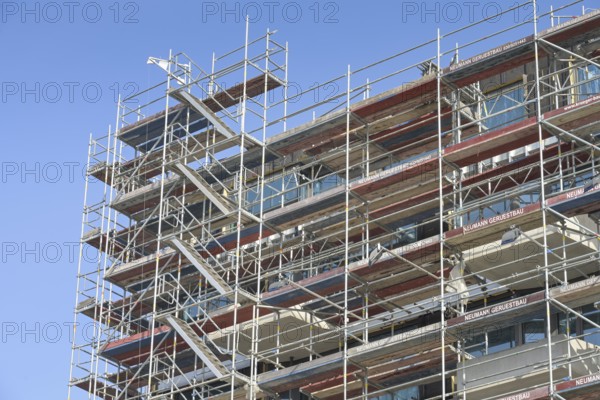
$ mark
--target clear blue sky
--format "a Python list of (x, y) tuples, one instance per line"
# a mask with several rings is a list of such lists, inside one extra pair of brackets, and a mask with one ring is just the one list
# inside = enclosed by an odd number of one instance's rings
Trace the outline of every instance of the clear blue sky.
[[(0, 2), (0, 117), (2, 144), (0, 148), (0, 196), (2, 219), (0, 234), (2, 273), (0, 280), (0, 399), (66, 398), (70, 355), (69, 330), (75, 298), (76, 250), (73, 246), (79, 239), (84, 184), (83, 175), (89, 133), (99, 135), (115, 122), (116, 94), (131, 87), (142, 88), (157, 80), (156, 67), (145, 65), (148, 56), (167, 57), (169, 49), (184, 51), (208, 70), (212, 51), (223, 52), (242, 44), (244, 32), (243, 15), (246, 11), (252, 17), (251, 36), (260, 36), (269, 28), (278, 30), (276, 40), (290, 43), (290, 79), (304, 87), (344, 73), (348, 64), (359, 67), (434, 37), (438, 25), (443, 33), (512, 5), (514, 1), (483, 2), (383, 1), (305, 1), (245, 2), (121, 1), (91, 2)], [(482, 34), (494, 30), (500, 24), (485, 24), (478, 29)], [(501, 25), (525, 18), (524, 14), (505, 17)], [(567, 1), (557, 0), (555, 6)]]

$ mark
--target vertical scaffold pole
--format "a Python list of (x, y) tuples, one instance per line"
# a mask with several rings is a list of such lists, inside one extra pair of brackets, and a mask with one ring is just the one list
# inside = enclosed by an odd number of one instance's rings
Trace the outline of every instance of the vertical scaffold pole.
[(288, 89), (289, 85), (288, 78), (289, 46), (286, 40), (285, 47), (285, 61), (284, 80), (284, 84), (283, 95), (284, 99), (283, 104), (284, 109), (283, 112), (283, 132), (287, 131), (287, 122), (288, 100)]
[(350, 188), (350, 112), (351, 90), (351, 68), (348, 64), (347, 73), (347, 87), (346, 110), (346, 150), (345, 167), (345, 218), (344, 263), (344, 289), (343, 336), (344, 340), (343, 345), (343, 386), (344, 400), (346, 400), (347, 396), (348, 348), (348, 296), (349, 254), (349, 210)]
[(248, 61), (249, 31), (249, 19), (246, 15), (245, 34), (244, 56), (243, 77), (243, 88), (241, 106), (240, 135), (240, 163), (238, 181), (237, 230), (236, 249), (234, 279), (235, 279), (233, 301), (234, 305), (233, 322), (231, 366), (231, 386), (230, 390), (231, 400), (234, 400), (235, 394), (236, 356), (238, 349), (239, 333), (236, 328), (237, 326), (239, 295), (239, 273), (241, 261), (241, 254), (242, 248), (240, 244), (241, 240), (241, 227), (243, 203), (242, 197), (244, 194), (244, 162), (245, 130), (247, 85)]
[(543, 256), (545, 276), (546, 329), (546, 333), (548, 352), (548, 365), (549, 393), (551, 398), (554, 398), (553, 375), (552, 344), (550, 320), (551, 315), (550, 298), (548, 266), (548, 248), (545, 185), (544, 156), (543, 156), (545, 144), (543, 136), (542, 123), (542, 117), (540, 83), (540, 75), (538, 31), (538, 25), (537, 0), (532, 0), (533, 16), (534, 42), (535, 72), (536, 117), (538, 130), (539, 150), (540, 186), (540, 193), (539, 200), (542, 214), (543, 236)]
[(439, 234), (439, 248), (440, 270), (440, 329), (441, 359), (442, 399), (446, 399), (445, 374), (446, 376), (445, 359), (445, 320), (444, 281), (444, 247), (443, 214), (444, 209), (443, 194), (443, 168), (442, 164), (443, 160), (442, 124), (441, 101), (442, 103), (441, 86), (441, 37), (439, 27), (437, 33), (437, 70), (436, 75), (437, 105), (438, 151), (438, 178)]
[[(168, 119), (169, 101), (169, 95), (165, 96), (165, 112), (163, 136), (162, 156), (161, 167), (160, 194), (158, 226), (157, 243), (157, 250), (161, 247), (162, 241), (162, 225), (164, 202), (166, 171), (166, 151), (168, 142), (167, 137), (169, 123)], [(152, 390), (153, 368), (153, 362), (155, 339), (154, 330), (156, 326), (156, 322), (159, 272), (160, 268), (160, 256), (161, 252), (157, 251), (155, 258), (155, 265), (153, 285), (152, 314), (150, 325), (150, 346), (148, 376), (148, 395), (150, 395)], [(172, 50), (170, 50), (167, 67), (167, 93), (170, 89), (172, 56)]]
[[(72, 331), (71, 355), (69, 377), (71, 383), (74, 379), (73, 373), (74, 373), (75, 354), (77, 350), (76, 339), (78, 316), (77, 307), (79, 300), (79, 294), (81, 287), (82, 264), (83, 256), (83, 248), (84, 244), (83, 240), (83, 236), (85, 232), (88, 189), (89, 183), (89, 178), (88, 171), (86, 171), (84, 185), (83, 209), (81, 222), (80, 239), (78, 254), (77, 279), (74, 312), (74, 321)], [(86, 165), (89, 169), (91, 156), (91, 151), (93, 144), (92, 134), (90, 134), (88, 144), (88, 153)], [(72, 385), (68, 385), (68, 394), (67, 399), (70, 400)]]

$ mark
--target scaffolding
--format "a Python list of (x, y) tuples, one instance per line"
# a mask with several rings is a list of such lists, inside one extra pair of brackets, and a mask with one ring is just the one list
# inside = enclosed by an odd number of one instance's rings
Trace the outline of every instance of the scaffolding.
[[(361, 68), (351, 70), (301, 93), (293, 91), (288, 79), (288, 45), (276, 42), (273, 31), (251, 40), (247, 22), (244, 45), (221, 55), (213, 54), (210, 71), (203, 69), (184, 52), (147, 60), (167, 78), (140, 93), (119, 100), (115, 127), (102, 137), (90, 138), (79, 264), (69, 391), (69, 399), (85, 397), (111, 400), (190, 399), (580, 399), (594, 398), (600, 378), (600, 123), (600, 11), (582, 8), (580, 0), (543, 12), (535, 0), (516, 3), (501, 15), (528, 15), (517, 23), (495, 24), (496, 31), (474, 41), (484, 19)], [(85, 256), (90, 248), (98, 249), (94, 257)]]

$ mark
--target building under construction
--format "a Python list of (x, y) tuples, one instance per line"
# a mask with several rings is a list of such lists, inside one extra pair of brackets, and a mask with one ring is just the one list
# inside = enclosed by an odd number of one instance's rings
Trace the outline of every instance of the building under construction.
[[(600, 12), (583, 7), (579, 0), (546, 12), (532, 0), (503, 11), (504, 16), (523, 10), (521, 21), (493, 24), (494, 31), (474, 41), (486, 21), (477, 22), (358, 69), (349, 68), (343, 74), (299, 93), (288, 80), (288, 47), (271, 32), (252, 39), (247, 25), (244, 45), (213, 58), (204, 69), (184, 53), (149, 59), (150, 69), (164, 78), (139, 94), (119, 100), (116, 122), (104, 137), (90, 139), (75, 315), (77, 329), (72, 351), (69, 398), (117, 400), (184, 399), (597, 399), (600, 385)], [(98, 249), (96, 257), (85, 256), (91, 247)]]

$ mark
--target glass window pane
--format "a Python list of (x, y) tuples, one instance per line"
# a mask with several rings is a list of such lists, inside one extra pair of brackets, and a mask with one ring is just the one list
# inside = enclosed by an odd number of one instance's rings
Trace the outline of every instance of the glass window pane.
[(546, 328), (545, 319), (541, 318), (542, 319), (534, 319), (531, 321), (526, 322), (522, 324), (522, 337), (523, 343), (533, 343), (545, 338), (545, 334)]
[(488, 350), (488, 354), (492, 354), (497, 352), (515, 347), (516, 343), (515, 340), (515, 331), (514, 327), (509, 327), (501, 329), (488, 333), (488, 339), (489, 343)]
[(567, 322), (567, 316), (565, 313), (561, 312), (559, 316), (558, 328), (559, 334), (563, 334), (568, 335), (572, 337), (577, 336), (576, 325), (576, 318), (571, 314)]
[(585, 68), (578, 68), (578, 78), (581, 83), (579, 88), (580, 96), (579, 101), (584, 100), (592, 96), (600, 93), (600, 69), (594, 65), (590, 65)]
[(389, 394), (383, 394), (372, 399), (379, 400), (419, 400), (421, 399), (418, 386), (407, 388), (408, 389), (399, 390), (394, 392), (393, 395)]
[(488, 343), (486, 352), (485, 334), (475, 336), (465, 341), (465, 350), (474, 357), (480, 357), (487, 354), (492, 354), (515, 347), (516, 343), (515, 336), (515, 327), (508, 327), (489, 332), (488, 332), (487, 337)]
[[(588, 342), (596, 345), (600, 345), (600, 330), (592, 324), (584, 320), (583, 325), (584, 340)], [(592, 304), (582, 307), (582, 314), (587, 318), (596, 324), (600, 325), (600, 310), (597, 310)]]
[[(526, 114), (525, 106), (519, 106), (524, 100), (524, 89), (520, 87), (512, 90), (501, 91), (488, 95), (488, 99), (484, 103), (484, 107), (487, 115), (493, 115), (484, 121), (484, 125), (489, 129), (493, 129), (503, 125), (505, 125), (516, 122), (525, 118)], [(509, 111), (503, 111), (509, 109)]]

